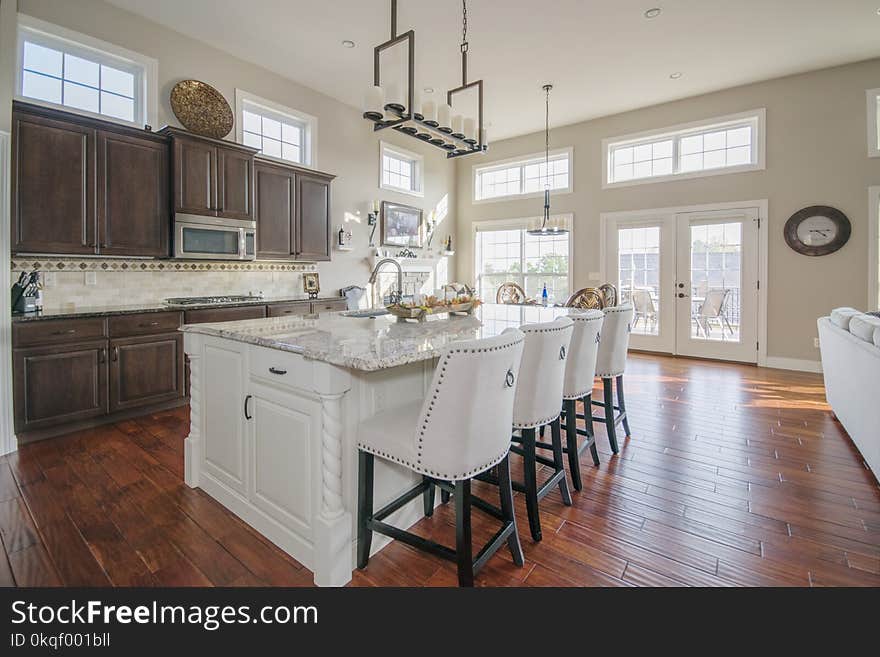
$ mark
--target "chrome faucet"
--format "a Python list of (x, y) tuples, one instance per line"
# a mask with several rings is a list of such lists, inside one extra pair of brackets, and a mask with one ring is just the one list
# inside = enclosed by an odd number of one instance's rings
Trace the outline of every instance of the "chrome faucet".
[(401, 302), (403, 295), (403, 271), (399, 262), (392, 258), (384, 258), (378, 262), (377, 262), (370, 276), (369, 281), (371, 285), (375, 284), (378, 276), (379, 271), (384, 264), (389, 263), (393, 264), (397, 269), (397, 292), (390, 294), (390, 300), (392, 305)]

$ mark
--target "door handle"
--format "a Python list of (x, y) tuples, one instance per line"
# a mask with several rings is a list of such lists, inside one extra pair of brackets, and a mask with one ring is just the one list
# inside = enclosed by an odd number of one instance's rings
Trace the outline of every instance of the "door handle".
[(248, 405), (249, 401), (252, 397), (252, 395), (248, 395), (245, 397), (244, 404), (244, 415), (246, 420), (251, 420), (253, 416), (249, 415), (248, 412)]
[(677, 294), (678, 298), (687, 298), (689, 295), (680, 292), (680, 293)]

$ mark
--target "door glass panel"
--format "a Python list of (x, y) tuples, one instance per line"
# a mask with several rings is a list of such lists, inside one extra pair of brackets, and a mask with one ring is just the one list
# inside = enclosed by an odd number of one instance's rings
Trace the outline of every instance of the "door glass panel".
[(742, 227), (741, 222), (694, 225), (690, 226), (690, 282), (691, 320), (690, 339), (740, 342), (741, 292)]
[(618, 285), (622, 301), (632, 301), (634, 308), (632, 333), (659, 336), (659, 317), (661, 300), (660, 285), (660, 226), (641, 226), (618, 229), (618, 264), (619, 278)]
[(183, 230), (183, 248), (185, 253), (195, 253), (225, 255), (239, 255), (239, 232), (219, 229), (195, 228), (184, 228)]

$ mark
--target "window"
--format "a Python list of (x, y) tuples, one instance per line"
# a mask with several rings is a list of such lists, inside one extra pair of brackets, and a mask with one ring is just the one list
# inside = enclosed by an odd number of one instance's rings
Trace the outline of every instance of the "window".
[(880, 157), (880, 89), (871, 89), (866, 92), (867, 98), (868, 141), (868, 151), (869, 157)]
[(647, 133), (603, 140), (603, 155), (605, 167), (604, 187), (628, 185), (682, 178), (688, 178), (764, 168), (764, 109), (752, 112), (724, 117)]
[(317, 125), (317, 119), (311, 116), (258, 97), (236, 88), (236, 112), (238, 116), (236, 137), (239, 143), (258, 149), (263, 156), (311, 167), (315, 166), (315, 148)]
[(474, 168), (474, 201), (493, 200), (515, 196), (535, 196), (543, 194), (546, 183), (555, 192), (571, 192), (571, 169), (572, 149), (567, 150), (552, 152), (549, 161), (549, 172), (544, 155), (534, 155), (527, 158), (493, 164)]
[(380, 188), (421, 196), (423, 192), (423, 160), (422, 156), (380, 141)]
[(78, 113), (95, 116), (141, 127), (150, 122), (150, 115), (155, 116), (155, 112), (147, 112), (147, 99), (155, 106), (155, 61), (107, 43), (25, 16), (19, 16), (18, 41), (18, 60), (16, 96), (22, 100), (58, 107)]
[(494, 302), (498, 287), (505, 282), (515, 282), (524, 289), (528, 297), (540, 299), (545, 283), (550, 301), (554, 303), (564, 303), (570, 294), (570, 233), (544, 236), (529, 235), (525, 230), (530, 220), (509, 222), (489, 222), (476, 226), (475, 245), (476, 288), (481, 298), (488, 302)]

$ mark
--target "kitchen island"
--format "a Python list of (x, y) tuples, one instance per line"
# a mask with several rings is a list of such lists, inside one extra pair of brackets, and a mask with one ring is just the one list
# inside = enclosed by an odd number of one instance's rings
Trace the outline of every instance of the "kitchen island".
[[(191, 367), (191, 426), (185, 442), (185, 476), (188, 486), (199, 487), (314, 572), (315, 584), (338, 587), (349, 582), (354, 565), (357, 482), (357, 425), (377, 413), (425, 397), (441, 347), (460, 341), (497, 335), (506, 328), (532, 322), (549, 321), (571, 309), (485, 305), (472, 316), (439, 315), (421, 323), (401, 322), (390, 316), (352, 317), (345, 313), (270, 318), (183, 326), (184, 343)], [(376, 508), (417, 483), (417, 474), (377, 459), (375, 486)], [(390, 516), (390, 523), (406, 528), (422, 518), (421, 500), (416, 500)], [(388, 541), (374, 541), (374, 553)]]

